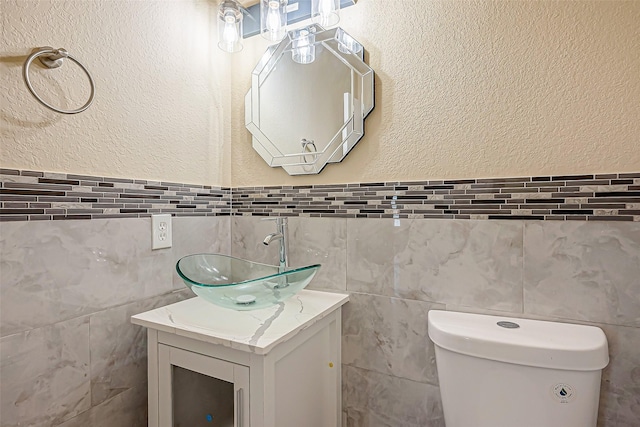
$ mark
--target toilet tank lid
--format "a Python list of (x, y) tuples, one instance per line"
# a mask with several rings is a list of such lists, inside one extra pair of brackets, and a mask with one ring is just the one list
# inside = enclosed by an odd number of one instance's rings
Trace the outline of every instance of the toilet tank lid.
[(603, 331), (599, 327), (545, 321), (435, 310), (428, 312), (428, 334), (432, 341), (438, 346), (457, 353), (498, 361), (537, 367), (581, 371), (589, 371), (602, 369), (609, 363), (607, 340)]

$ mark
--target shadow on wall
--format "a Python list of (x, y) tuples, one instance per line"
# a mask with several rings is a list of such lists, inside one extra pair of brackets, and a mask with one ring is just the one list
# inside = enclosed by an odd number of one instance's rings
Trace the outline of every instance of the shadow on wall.
[[(61, 121), (63, 117), (52, 112), (42, 115), (37, 121), (21, 119), (13, 115), (8, 114), (7, 111), (17, 111), (0, 106), (0, 121), (8, 124), (19, 129), (24, 128), (36, 129), (48, 127)], [(5, 68), (10, 68), (11, 72), (8, 74), (18, 76), (18, 72), (13, 70), (20, 67), (20, 75), (22, 72), (22, 68), (29, 55), (22, 56), (0, 56), (0, 64)], [(61, 108), (67, 108), (66, 101), (65, 92), (59, 82), (50, 75), (42, 74), (42, 78), (46, 79), (46, 85), (56, 94), (55, 98), (60, 101)], [(29, 92), (22, 77), (19, 79), (12, 79), (11, 83), (22, 90)], [(3, 137), (14, 137), (15, 133), (11, 131), (11, 127), (3, 127), (1, 133)], [(31, 66), (43, 70), (49, 70), (38, 61), (34, 61)], [(34, 48), (31, 54), (39, 49)], [(33, 102), (37, 104), (37, 100), (33, 99)], [(44, 112), (49, 111), (42, 107)]]

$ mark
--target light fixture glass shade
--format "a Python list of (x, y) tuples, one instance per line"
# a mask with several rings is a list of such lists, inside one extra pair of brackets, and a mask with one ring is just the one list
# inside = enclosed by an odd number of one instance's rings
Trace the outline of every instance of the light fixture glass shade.
[(275, 42), (281, 41), (286, 36), (287, 16), (287, 9), (288, 0), (260, 0), (260, 21), (261, 35), (268, 40)]
[(315, 42), (315, 34), (311, 33), (307, 28), (291, 31), (290, 35), (292, 42), (292, 60), (297, 63), (304, 64), (312, 63), (315, 59), (315, 53), (316, 49)]
[(220, 5), (218, 12), (218, 39), (219, 37), (218, 47), (225, 52), (233, 53), (241, 51), (243, 47), (242, 42), (243, 28), (243, 16), (236, 2), (229, 0), (225, 0)]
[(340, 19), (339, 15), (340, 5), (340, 0), (312, 0), (311, 14), (313, 22), (318, 24), (326, 28), (332, 27), (338, 24)]
[(336, 32), (336, 38), (338, 41), (338, 49), (343, 53), (347, 54), (349, 53), (358, 54), (363, 50), (362, 45), (355, 40), (355, 39), (345, 32), (342, 28), (338, 28)]

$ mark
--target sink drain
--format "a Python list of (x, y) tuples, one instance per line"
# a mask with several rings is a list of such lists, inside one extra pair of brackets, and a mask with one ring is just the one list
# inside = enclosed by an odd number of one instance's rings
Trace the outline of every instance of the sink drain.
[(236, 298), (236, 304), (243, 305), (247, 305), (255, 303), (256, 299), (257, 298), (253, 295), (245, 294), (247, 295), (241, 295), (237, 297)]

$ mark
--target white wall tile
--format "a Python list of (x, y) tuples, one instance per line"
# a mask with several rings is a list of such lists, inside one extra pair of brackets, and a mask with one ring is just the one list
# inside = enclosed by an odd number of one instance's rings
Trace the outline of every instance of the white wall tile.
[(364, 294), (351, 293), (349, 303), (343, 307), (342, 342), (343, 363), (349, 365), (415, 381), (437, 384), (434, 346), (428, 336), (427, 325), (427, 314), (430, 309), (444, 309), (443, 305), (411, 300)]
[(343, 401), (344, 409), (347, 414), (347, 427), (444, 427), (444, 422), (438, 386), (422, 383), (378, 373), (349, 366), (343, 366)]
[(557, 222), (546, 221), (525, 224), (524, 290), (525, 313), (587, 321), (640, 327), (640, 223), (580, 222)]
[(348, 219), (347, 247), (347, 289), (351, 291), (441, 303), (508, 311), (522, 311), (522, 222), (516, 221), (431, 220)]
[(91, 405), (90, 385), (89, 332), (89, 317), (81, 317), (45, 327), (0, 338), (0, 391), (1, 399), (0, 410), (3, 427), (32, 426), (47, 427), (66, 420), (89, 409)]

